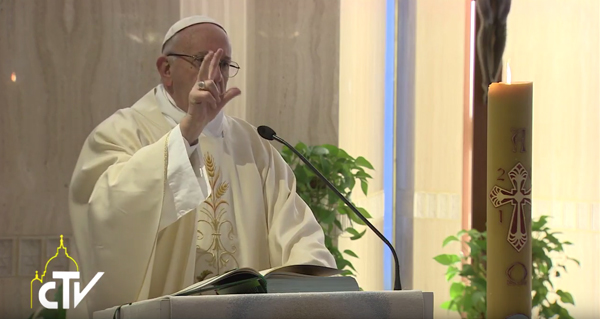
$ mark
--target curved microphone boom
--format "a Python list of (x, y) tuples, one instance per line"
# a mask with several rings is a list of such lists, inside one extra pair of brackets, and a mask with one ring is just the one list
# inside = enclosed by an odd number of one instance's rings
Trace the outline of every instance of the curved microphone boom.
[(324, 181), (329, 188), (369, 227), (389, 248), (391, 250), (395, 264), (395, 275), (394, 290), (402, 290), (401, 285), (399, 266), (399, 263), (396, 251), (390, 242), (386, 239), (384, 235), (379, 232), (360, 212), (351, 202), (336, 189), (334, 185), (321, 174), (309, 161), (292, 146), (288, 142), (277, 136), (274, 130), (267, 126), (258, 126), (257, 131), (262, 138), (269, 140), (275, 140), (281, 143), (287, 147), (299, 157), (320, 179)]

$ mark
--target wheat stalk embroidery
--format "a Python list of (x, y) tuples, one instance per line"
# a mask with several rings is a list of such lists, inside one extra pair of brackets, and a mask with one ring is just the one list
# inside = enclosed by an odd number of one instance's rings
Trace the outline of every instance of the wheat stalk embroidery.
[[(217, 270), (217, 275), (222, 273), (222, 270), (228, 270), (232, 268), (224, 269), (233, 260), (235, 267), (239, 267), (235, 254), (238, 248), (233, 244), (228, 249), (222, 239), (224, 226), (229, 225), (230, 229), (227, 235), (228, 240), (233, 240), (235, 235), (233, 224), (226, 217), (228, 202), (223, 197), (229, 189), (229, 184), (225, 181), (220, 181), (221, 175), (221, 171), (216, 165), (213, 157), (208, 153), (205, 154), (205, 164), (210, 186), (212, 191), (210, 196), (200, 208), (201, 218), (198, 224), (205, 223), (211, 228), (212, 234), (211, 244), (203, 255), (208, 254), (207, 262), (209, 266), (213, 267)], [(202, 240), (205, 236), (198, 227), (198, 240)], [(205, 215), (207, 219), (202, 219)], [(198, 244), (197, 248), (201, 249)]]

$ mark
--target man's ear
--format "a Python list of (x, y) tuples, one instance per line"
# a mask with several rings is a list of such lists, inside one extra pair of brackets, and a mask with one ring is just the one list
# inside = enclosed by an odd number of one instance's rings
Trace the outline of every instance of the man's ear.
[(169, 87), (172, 83), (171, 71), (171, 65), (169, 60), (167, 56), (163, 55), (162, 55), (157, 59), (156, 64), (156, 66), (161, 78), (163, 84)]

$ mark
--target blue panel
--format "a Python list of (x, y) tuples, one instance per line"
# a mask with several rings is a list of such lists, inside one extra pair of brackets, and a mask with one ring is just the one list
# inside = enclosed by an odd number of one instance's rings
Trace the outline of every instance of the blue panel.
[[(384, 211), (384, 220), (383, 231), (384, 235), (391, 243), (395, 245), (393, 238), (393, 205), (394, 191), (393, 187), (394, 167), (393, 163), (394, 141), (394, 102), (395, 52), (395, 0), (387, 0), (386, 7), (386, 40), (385, 63), (385, 81), (384, 124), (384, 191), (385, 196)], [(384, 290), (391, 290), (393, 281), (392, 262), (392, 255), (388, 248), (384, 245), (384, 267), (383, 271), (384, 285)]]

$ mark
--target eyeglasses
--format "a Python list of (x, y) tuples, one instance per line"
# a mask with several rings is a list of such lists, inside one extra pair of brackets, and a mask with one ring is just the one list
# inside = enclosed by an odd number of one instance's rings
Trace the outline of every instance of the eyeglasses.
[[(232, 61), (220, 61), (219, 66), (222, 74), (231, 78), (235, 76), (239, 72), (240, 66), (236, 62)], [(191, 55), (175, 53), (169, 53), (165, 56), (185, 57), (190, 58), (194, 61), (190, 63), (193, 63), (198, 69), (201, 65), (206, 54), (195, 55)]]

